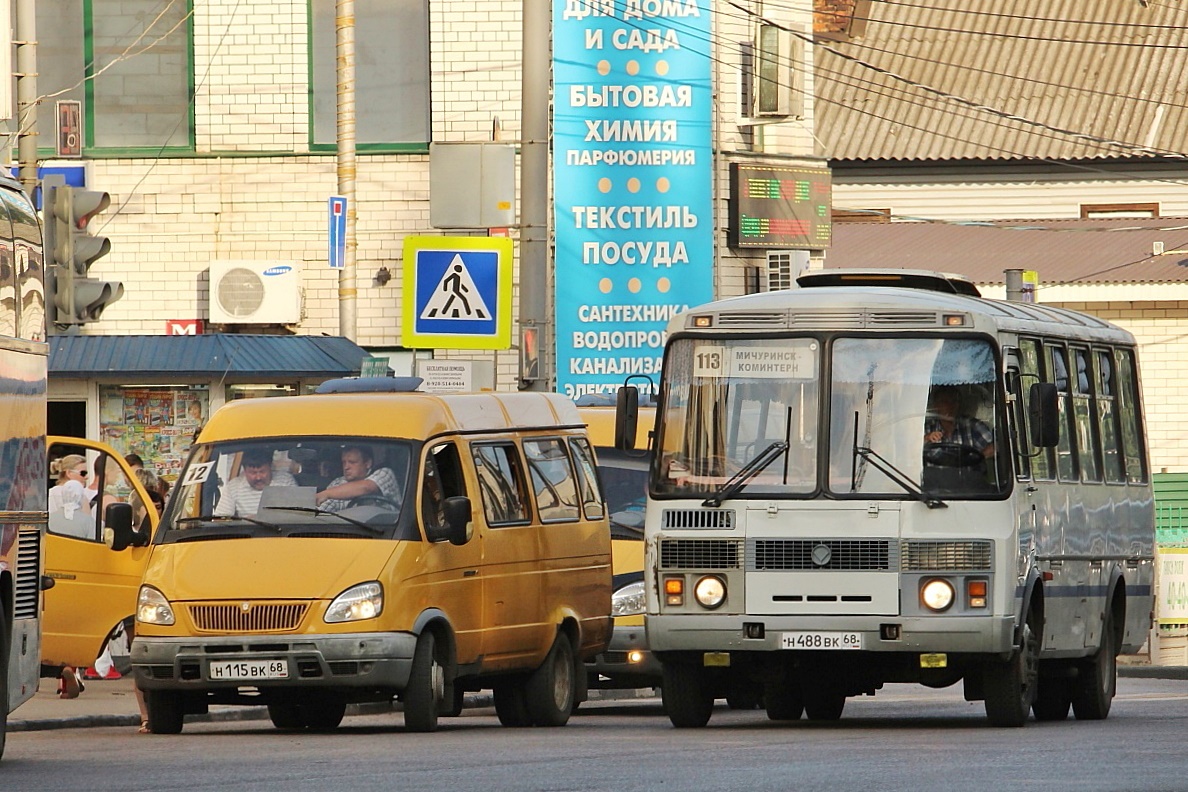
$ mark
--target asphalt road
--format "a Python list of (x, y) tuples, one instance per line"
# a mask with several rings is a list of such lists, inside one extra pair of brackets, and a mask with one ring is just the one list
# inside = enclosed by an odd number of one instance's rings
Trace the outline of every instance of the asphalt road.
[(178, 736), (137, 735), (127, 727), (11, 733), (0, 776), (2, 790), (187, 790), (388, 790), (569, 790), (623, 792), (630, 790), (826, 790), (945, 790), (1188, 790), (1182, 749), (1188, 730), (1188, 680), (1119, 679), (1120, 691), (1109, 720), (1096, 722), (1030, 723), (1019, 729), (997, 729), (986, 724), (982, 705), (964, 702), (959, 686), (938, 692), (914, 686), (890, 686), (873, 698), (850, 699), (840, 722), (775, 724), (760, 710), (741, 712), (719, 707), (705, 730), (674, 730), (655, 699), (589, 703), (561, 729), (507, 729), (500, 726), (491, 709), (468, 710), (433, 734), (405, 734), (400, 713), (349, 717), (337, 732), (323, 735), (277, 732), (265, 721), (192, 723)]

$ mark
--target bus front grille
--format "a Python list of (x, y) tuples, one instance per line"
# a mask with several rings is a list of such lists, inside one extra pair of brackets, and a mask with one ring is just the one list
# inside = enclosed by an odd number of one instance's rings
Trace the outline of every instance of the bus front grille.
[(894, 571), (897, 560), (892, 551), (893, 545), (891, 541), (881, 540), (798, 539), (793, 540), (752, 538), (747, 541), (747, 571), (785, 570), (844, 570), (867, 571)]
[(742, 542), (738, 540), (680, 539), (667, 539), (660, 542), (660, 568), (665, 569), (736, 569), (742, 567)]
[(734, 518), (735, 514), (733, 510), (713, 509), (665, 509), (662, 514), (662, 528), (667, 529), (732, 529), (735, 523)]
[(935, 571), (988, 570), (992, 569), (992, 542), (984, 540), (978, 541), (969, 541), (905, 540), (903, 544), (903, 571)]
[(300, 625), (308, 607), (307, 603), (278, 603), (237, 602), (231, 603), (195, 604), (188, 606), (190, 617), (196, 630), (204, 632), (268, 632), (291, 631)]

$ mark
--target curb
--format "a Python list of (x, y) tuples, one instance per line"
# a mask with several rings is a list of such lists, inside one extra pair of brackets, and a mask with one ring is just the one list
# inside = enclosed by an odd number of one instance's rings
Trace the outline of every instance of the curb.
[[(139, 726), (141, 718), (137, 715), (91, 715), (35, 719), (9, 719), (6, 730), (11, 733), (76, 728)], [(217, 709), (204, 714), (186, 715), (185, 723), (252, 721), (269, 721), (266, 706), (228, 707)], [(403, 711), (398, 702), (349, 704), (346, 715), (371, 715)], [(493, 696), (489, 694), (474, 694), (465, 696), (463, 708), (483, 708), (493, 706)]]

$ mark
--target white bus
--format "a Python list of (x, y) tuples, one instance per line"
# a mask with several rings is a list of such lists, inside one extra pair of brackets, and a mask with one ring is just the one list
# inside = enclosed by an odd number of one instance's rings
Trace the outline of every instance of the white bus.
[(1038, 720), (1105, 719), (1115, 692), (1117, 655), (1140, 649), (1152, 624), (1154, 519), (1134, 338), (1123, 329), (1089, 315), (1039, 304), (982, 299), (972, 283), (952, 276), (907, 270), (823, 270), (801, 277), (800, 288), (723, 300), (684, 312), (669, 323), (645, 522), (648, 643), (663, 663), (663, 701), (675, 727), (701, 727), (709, 721), (715, 698), (761, 699), (772, 720), (837, 720), (849, 696), (872, 695), (887, 682), (943, 687), (962, 682), (966, 700), (983, 700), (991, 724), (1021, 726), (1033, 711)]

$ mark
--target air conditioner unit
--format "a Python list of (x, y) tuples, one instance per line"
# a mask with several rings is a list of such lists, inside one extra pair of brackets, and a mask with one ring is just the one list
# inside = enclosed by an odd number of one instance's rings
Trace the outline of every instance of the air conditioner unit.
[(296, 261), (282, 261), (235, 260), (229, 261), (212, 261), (210, 265), (209, 310), (209, 322), (213, 324), (293, 324), (300, 321), (301, 301), (300, 270)]
[(766, 291), (773, 291), (789, 289), (794, 286), (796, 278), (809, 267), (809, 252), (801, 250), (767, 250), (766, 255), (767, 270)]

